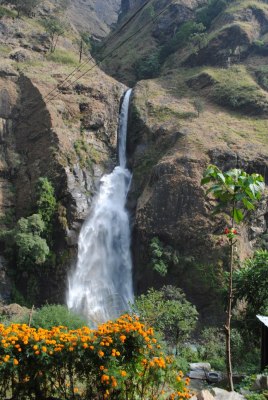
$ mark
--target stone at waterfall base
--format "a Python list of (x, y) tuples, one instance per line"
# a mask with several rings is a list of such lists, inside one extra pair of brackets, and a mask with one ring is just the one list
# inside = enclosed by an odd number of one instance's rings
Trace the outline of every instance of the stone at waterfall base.
[(218, 388), (213, 388), (211, 391), (207, 390), (203, 390), (198, 393), (189, 400), (245, 400), (245, 397), (240, 394), (236, 392), (229, 392), (225, 390)]

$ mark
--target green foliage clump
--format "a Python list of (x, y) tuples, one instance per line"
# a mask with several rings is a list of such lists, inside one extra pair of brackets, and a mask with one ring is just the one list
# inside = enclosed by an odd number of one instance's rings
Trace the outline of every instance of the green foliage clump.
[(268, 315), (268, 300), (267, 296), (268, 278), (268, 250), (257, 250), (252, 258), (247, 259), (241, 269), (236, 269), (234, 272), (234, 278), (235, 300), (246, 300), (246, 308), (240, 322), (241, 326), (241, 329), (248, 340), (258, 346), (259, 342), (259, 324), (256, 318), (256, 314)]
[(45, 224), (39, 214), (34, 214), (27, 218), (21, 218), (18, 222), (16, 227), (14, 231), (14, 242), (17, 249), (18, 265), (22, 267), (26, 266), (43, 264), (46, 260), (49, 253), (49, 248), (45, 240), (41, 236), (45, 229)]
[(47, 228), (49, 224), (50, 224), (56, 209), (56, 203), (55, 192), (53, 187), (50, 181), (46, 177), (42, 177), (38, 180), (36, 192), (37, 194), (37, 202), (36, 202), (38, 213), (39, 214), (46, 225)]
[(179, 262), (179, 258), (177, 252), (170, 246), (166, 246), (161, 242), (159, 238), (155, 237), (151, 240), (151, 241), (149, 246), (151, 255), (151, 260), (152, 268), (162, 276), (164, 276), (167, 274), (169, 266), (173, 264), (177, 264)]
[(229, 0), (209, 0), (208, 3), (197, 12), (197, 20), (198, 22), (203, 24), (207, 29), (211, 26), (213, 20), (226, 8), (228, 1)]
[[(197, 23), (193, 21), (187, 21), (181, 25), (176, 33), (172, 39), (160, 49), (159, 58), (161, 62), (164, 62), (168, 56), (188, 44), (189, 44), (189, 38), (197, 38), (197, 35), (201, 35), (205, 30), (205, 26), (201, 23)], [(201, 45), (202, 40), (199, 44)]]
[(15, 252), (16, 261), (18, 266), (22, 269), (31, 269), (33, 266), (43, 264), (46, 260), (49, 253), (49, 248), (46, 241), (41, 236), (45, 229), (45, 224), (39, 214), (34, 214), (27, 218), (21, 218), (13, 229), (2, 232), (2, 237), (6, 244), (8, 254), (13, 258)]
[(209, 328), (204, 328), (201, 334), (200, 339), (200, 345), (198, 348), (198, 353), (201, 360), (205, 360), (211, 364), (212, 368), (222, 371), (226, 369), (225, 362), (225, 336), (222, 330), (218, 328), (212, 327), (207, 327)]
[[(64, 326), (70, 329), (78, 329), (83, 327), (87, 325), (87, 322), (83, 318), (69, 310), (66, 306), (60, 305), (46, 305), (42, 307), (42, 308), (35, 312), (33, 314), (31, 322), (31, 326), (36, 328), (51, 329), (56, 326)], [(23, 322), (28, 323), (25, 319)]]
[(181, 289), (173, 286), (164, 286), (161, 290), (149, 289), (148, 292), (137, 297), (134, 303), (133, 311), (139, 315), (142, 321), (143, 321), (148, 325), (153, 326), (167, 341), (171, 345), (177, 350), (179, 344), (182, 344), (189, 336), (194, 329), (198, 318), (198, 313), (194, 305), (193, 305), (186, 299), (185, 295)]
[(237, 223), (241, 222), (249, 211), (255, 210), (256, 203), (261, 199), (265, 186), (263, 177), (258, 174), (248, 174), (244, 171), (238, 168), (223, 172), (216, 166), (210, 165), (206, 170), (201, 181), (201, 185), (210, 184), (209, 188), (206, 192), (207, 194), (212, 193), (217, 201), (217, 204), (214, 208), (214, 214), (223, 211), (231, 215), (231, 218)]
[(138, 60), (134, 63), (134, 68), (137, 80), (147, 79), (151, 79), (156, 77), (159, 76), (161, 66), (159, 58), (159, 52), (157, 51)]
[[(242, 389), (248, 393), (248, 394), (244, 395), (247, 400), (266, 400), (267, 398), (267, 391), (257, 390), (253, 390), (255, 381), (257, 377), (256, 373), (252, 373), (254, 374), (248, 375), (243, 379), (243, 380), (239, 386), (241, 390)], [(267, 375), (267, 370), (266, 370), (261, 374)]]

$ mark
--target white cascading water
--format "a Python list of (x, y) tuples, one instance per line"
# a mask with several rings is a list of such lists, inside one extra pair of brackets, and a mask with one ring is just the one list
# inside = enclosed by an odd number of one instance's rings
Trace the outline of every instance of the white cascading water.
[(99, 192), (94, 200), (89, 216), (83, 225), (80, 233), (78, 245), (78, 258), (75, 270), (69, 277), (69, 288), (67, 296), (67, 304), (70, 309), (85, 316), (90, 323), (95, 325), (117, 317), (129, 309), (129, 303), (133, 302), (132, 271), (132, 265), (130, 249), (130, 230), (129, 217), (125, 205), (132, 174), (126, 167), (126, 144), (129, 102), (131, 93), (131, 88), (126, 93), (122, 104), (119, 122), (119, 143), (118, 147), (119, 159), (119, 166), (115, 167), (112, 173), (102, 177)]

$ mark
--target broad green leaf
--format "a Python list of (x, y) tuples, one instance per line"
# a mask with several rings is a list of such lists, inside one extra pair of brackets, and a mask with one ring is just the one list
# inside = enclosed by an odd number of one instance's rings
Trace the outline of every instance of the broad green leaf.
[(210, 182), (211, 181), (211, 177), (207, 176), (209, 177), (205, 177), (201, 179), (201, 185), (204, 185)]
[(236, 223), (240, 223), (243, 220), (244, 216), (241, 210), (236, 208), (234, 208), (233, 213), (233, 217)]
[(253, 204), (248, 200), (245, 198), (243, 198), (242, 201), (244, 205), (247, 210), (254, 210), (255, 208)]

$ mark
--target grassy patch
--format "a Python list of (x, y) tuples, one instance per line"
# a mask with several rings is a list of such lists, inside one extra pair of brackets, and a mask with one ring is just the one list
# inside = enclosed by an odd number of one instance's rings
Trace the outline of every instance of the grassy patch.
[(0, 19), (4, 17), (16, 18), (15, 17), (17, 16), (17, 12), (6, 7), (2, 6), (0, 6)]
[(89, 145), (83, 138), (75, 141), (74, 145), (74, 149), (79, 159), (79, 162), (81, 167), (85, 167), (92, 168), (92, 164), (95, 163), (99, 163), (101, 160), (101, 155), (99, 151), (92, 146), (94, 145)]
[(75, 56), (72, 52), (60, 49), (56, 49), (55, 52), (48, 54), (47, 59), (48, 61), (52, 61), (56, 63), (62, 64), (77, 65), (78, 63), (78, 56)]
[(235, 13), (239, 11), (243, 11), (243, 10), (248, 8), (259, 9), (264, 11), (268, 11), (268, 3), (263, 2), (265, 1), (257, 0), (241, 0), (230, 4), (227, 11), (231, 14), (231, 13)]
[(155, 106), (150, 114), (152, 115), (150, 116), (155, 116), (159, 122), (163, 122), (168, 121), (172, 118), (183, 119), (187, 119), (191, 118), (196, 117), (196, 113), (191, 111), (177, 111), (165, 106), (161, 107), (159, 107)]
[(0, 55), (2, 56), (6, 56), (11, 52), (12, 48), (7, 45), (3, 44), (1, 44), (0, 47)]
[[(207, 68), (202, 71), (211, 77), (214, 82), (210, 87), (208, 94), (210, 98), (214, 100), (217, 104), (229, 107), (229, 108), (252, 114), (262, 114), (268, 110), (268, 96), (256, 83), (244, 66), (233, 66), (232, 68), (226, 69)], [(195, 78), (198, 83), (198, 75)], [(201, 73), (200, 75), (199, 74), (201, 80)]]

